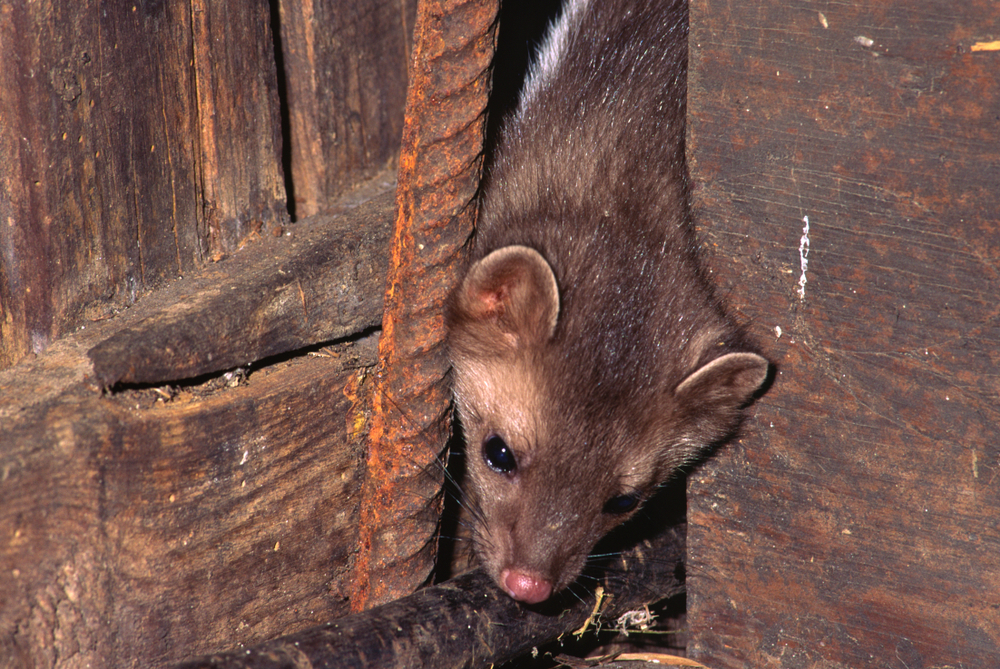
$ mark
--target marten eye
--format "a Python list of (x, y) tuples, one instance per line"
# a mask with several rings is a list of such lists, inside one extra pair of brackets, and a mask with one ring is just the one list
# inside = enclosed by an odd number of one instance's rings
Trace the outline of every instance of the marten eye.
[(483, 443), (482, 451), (484, 460), (489, 467), (497, 473), (506, 474), (510, 474), (516, 470), (517, 466), (516, 459), (513, 452), (499, 435), (491, 434)]
[(614, 496), (607, 501), (602, 509), (603, 513), (615, 515), (619, 515), (627, 513), (633, 510), (637, 505), (640, 499), (640, 493), (631, 493)]

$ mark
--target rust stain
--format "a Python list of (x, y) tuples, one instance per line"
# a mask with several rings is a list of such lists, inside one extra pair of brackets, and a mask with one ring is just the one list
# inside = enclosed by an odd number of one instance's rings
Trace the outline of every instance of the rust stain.
[[(447, 440), (450, 397), (441, 309), (464, 260), (464, 247), (473, 229), (475, 208), (472, 203), (479, 177), (483, 112), (487, 99), (497, 5), (496, 1), (432, 0), (419, 3), (398, 177), (397, 209), (379, 350), (380, 363), (367, 391), (363, 379), (344, 391), (353, 399), (349, 429), (367, 425), (366, 477), (360, 495), (359, 548), (355, 561), (355, 584), (351, 608), (359, 611), (410, 593), (426, 580), (433, 566), (435, 533), (440, 510), (443, 473), (437, 462)], [(464, 67), (445, 66), (459, 61)]]
[(368, 386), (365, 385), (366, 375), (363, 371), (359, 371), (356, 375), (352, 376), (343, 389), (343, 394), (350, 403), (350, 409), (346, 414), (346, 422), (345, 426), (346, 432), (350, 439), (357, 440), (363, 437), (367, 427), (371, 404), (368, 400), (366, 392)]

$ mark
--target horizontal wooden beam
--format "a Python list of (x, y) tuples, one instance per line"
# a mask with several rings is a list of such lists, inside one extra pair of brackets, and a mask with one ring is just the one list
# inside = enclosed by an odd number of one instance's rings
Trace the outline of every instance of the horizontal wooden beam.
[(358, 206), (349, 216), (320, 217), (292, 226), (281, 239), (261, 239), (258, 247), (214, 264), (192, 279), (176, 282), (157, 293), (158, 311), (102, 341), (88, 352), (96, 378), (105, 388), (119, 384), (154, 384), (199, 377), (323, 342), (343, 338), (380, 324), (389, 240), (395, 206), (391, 190)]

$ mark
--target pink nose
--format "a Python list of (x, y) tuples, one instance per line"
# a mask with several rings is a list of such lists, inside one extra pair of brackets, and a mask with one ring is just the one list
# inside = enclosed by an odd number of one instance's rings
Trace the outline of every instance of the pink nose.
[(536, 604), (546, 600), (552, 593), (552, 584), (544, 578), (515, 569), (505, 569), (500, 575), (500, 579), (509, 595), (515, 600), (530, 604)]

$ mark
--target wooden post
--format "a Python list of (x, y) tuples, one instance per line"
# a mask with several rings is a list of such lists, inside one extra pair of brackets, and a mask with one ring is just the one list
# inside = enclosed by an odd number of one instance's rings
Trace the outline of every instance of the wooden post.
[(690, 16), (689, 147), (698, 223), (726, 297), (751, 322), (754, 333), (778, 362), (779, 374), (740, 441), (726, 448), (692, 479), (689, 504), (689, 615), (691, 655), (710, 667), (987, 667), (1000, 658), (1000, 576), (998, 394), (1000, 211), (1000, 54), (995, 44), (1000, 5), (989, 3), (942, 4), (886, 0), (862, 5), (814, 3), (738, 3), (692, 0)]

